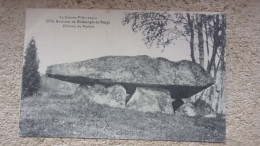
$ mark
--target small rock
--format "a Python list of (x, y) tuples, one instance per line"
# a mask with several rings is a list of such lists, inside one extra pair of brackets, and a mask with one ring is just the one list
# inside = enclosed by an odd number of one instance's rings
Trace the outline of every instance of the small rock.
[(190, 102), (186, 102), (188, 103), (184, 103), (176, 112), (179, 114), (188, 116), (192, 117), (196, 116), (196, 114), (195, 109), (192, 103)]
[(195, 110), (197, 114), (198, 115), (203, 116), (213, 114), (214, 112), (213, 108), (205, 101), (201, 99), (199, 99), (195, 101), (193, 105), (194, 105)]

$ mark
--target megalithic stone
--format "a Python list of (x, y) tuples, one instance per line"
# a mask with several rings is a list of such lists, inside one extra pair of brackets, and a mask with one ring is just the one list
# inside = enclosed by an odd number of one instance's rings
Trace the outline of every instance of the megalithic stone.
[[(199, 64), (184, 60), (177, 62), (173, 62), (167, 59), (161, 57), (159, 58), (153, 58), (148, 56), (142, 55), (144, 56), (108, 56), (82, 61), (48, 66), (46, 73), (47, 76), (61, 80), (79, 84), (84, 84), (88, 85), (101, 84), (107, 86), (118, 84), (123, 86), (128, 94), (130, 94), (130, 98), (134, 93), (137, 87), (141, 87), (160, 88), (169, 90), (172, 98), (180, 100), (182, 98), (188, 98), (206, 88), (212, 85), (214, 81), (210, 74), (203, 69)], [(180, 106), (178, 103), (178, 106), (172, 108), (176, 109)]]

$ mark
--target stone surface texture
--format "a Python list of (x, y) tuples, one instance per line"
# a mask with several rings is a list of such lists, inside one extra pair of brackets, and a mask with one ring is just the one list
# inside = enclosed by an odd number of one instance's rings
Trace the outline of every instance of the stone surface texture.
[(136, 90), (136, 91), (127, 103), (126, 107), (130, 109), (131, 109), (144, 112), (158, 112), (158, 114), (160, 113), (173, 114), (172, 101), (170, 94), (168, 90), (159, 89), (143, 88), (139, 88), (139, 86)]
[[(1, 132), (0, 137), (0, 145), (140, 145), (144, 146), (159, 145), (254, 145), (260, 145), (260, 97), (260, 53), (260, 11), (260, 0), (232, 0), (228, 1), (222, 0), (215, 1), (211, 0), (190, 1), (188, 0), (178, 0), (174, 1), (166, 0), (159, 1), (155, 0), (130, 0), (126, 1), (118, 0), (90, 0), (86, 1), (80, 0), (0, 0), (0, 82), (0, 128)], [(226, 112), (227, 138), (226, 143), (187, 142), (159, 141), (135, 140), (120, 140), (98, 139), (55, 138), (26, 138), (18, 136), (19, 106), (21, 90), (21, 86), (23, 51), (23, 42), (25, 23), (25, 8), (52, 8), (109, 9), (117, 9), (162, 10), (185, 11), (203, 11), (207, 12), (214, 11), (225, 12), (227, 15), (227, 61), (226, 102), (227, 108)]]
[(194, 102), (189, 102), (191, 101), (186, 102), (178, 109), (177, 109), (176, 113), (179, 114), (180, 114), (192, 117), (195, 116), (203, 116), (208, 117), (208, 115), (214, 115), (214, 111), (212, 107), (207, 103), (204, 100), (198, 99)]
[[(46, 72), (47, 76), (50, 76), (59, 79), (71, 82), (82, 84), (86, 84), (90, 82), (90, 80), (96, 80), (96, 82), (105, 83), (109, 84), (112, 83), (127, 83), (131, 84), (152, 85), (158, 85), (169, 86), (173, 85), (188, 86), (196, 86), (194, 87), (208, 86), (214, 83), (213, 79), (199, 64), (193, 63), (190, 61), (183, 60), (178, 62), (173, 62), (163, 58), (154, 58), (144, 55), (142, 56), (106, 56), (89, 60), (77, 62), (54, 65), (48, 67)], [(81, 78), (75, 81), (74, 77)]]
[(102, 85), (97, 84), (93, 86), (81, 85), (76, 90), (74, 94), (77, 94), (76, 97), (79, 96), (82, 98), (86, 98), (89, 99), (94, 102), (100, 104), (104, 105), (102, 104), (108, 105), (112, 107), (118, 107), (125, 108), (125, 104), (126, 98), (127, 95), (125, 90), (124, 87), (123, 87), (119, 85), (114, 85), (110, 87), (107, 88)]
[(120, 85), (113, 85), (109, 87), (105, 87), (105, 86), (98, 84), (93, 85), (95, 86), (81, 85), (76, 89), (76, 90), (73, 96), (76, 98), (81, 98), (85, 100), (89, 100), (96, 103), (113, 107), (127, 108), (130, 109), (143, 112), (156, 112), (160, 113), (173, 114), (172, 101), (169, 91), (164, 89), (160, 89), (142, 88), (138, 87), (132, 97), (126, 103), (126, 99), (128, 95), (129, 96), (126, 92), (124, 87)]

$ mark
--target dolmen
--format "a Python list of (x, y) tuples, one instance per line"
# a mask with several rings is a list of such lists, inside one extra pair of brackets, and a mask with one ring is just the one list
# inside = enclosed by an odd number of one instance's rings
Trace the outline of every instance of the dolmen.
[(167, 59), (161, 57), (157, 58), (153, 58), (145, 55), (140, 56), (108, 56), (76, 62), (47, 66), (46, 76), (65, 81), (82, 85), (94, 86), (94, 85), (98, 84), (108, 88), (115, 85), (120, 85), (124, 87), (128, 95), (126, 102), (130, 100), (137, 88), (145, 88), (151, 90), (168, 90), (173, 101), (172, 104), (174, 112), (183, 104), (182, 98), (188, 98), (214, 84), (214, 80), (206, 70), (198, 64), (190, 61), (184, 60), (177, 62), (173, 62)]

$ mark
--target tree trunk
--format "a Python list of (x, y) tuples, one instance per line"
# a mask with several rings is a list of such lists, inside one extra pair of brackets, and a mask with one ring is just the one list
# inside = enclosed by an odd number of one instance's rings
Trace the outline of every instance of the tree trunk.
[(200, 65), (204, 68), (204, 45), (203, 34), (202, 29), (203, 25), (202, 21), (203, 17), (202, 19), (203, 16), (198, 14), (196, 18), (197, 23), (198, 35), (198, 40), (199, 56), (199, 61)]
[(220, 44), (219, 41), (219, 34), (218, 36), (219, 32), (219, 14), (218, 14), (214, 17), (216, 17), (216, 20), (214, 20), (214, 26), (213, 41), (214, 41), (213, 44), (213, 49), (211, 58), (209, 63), (207, 67), (207, 71), (210, 72), (213, 64), (215, 61), (215, 57), (217, 53), (217, 50)]
[(223, 95), (225, 88), (225, 57), (226, 41), (226, 20), (224, 15), (222, 15), (220, 27), (221, 34), (220, 37), (220, 45), (221, 49), (219, 61), (220, 61), (220, 65), (218, 69), (219, 73), (220, 72), (219, 74), (220, 78), (219, 76), (220, 83), (219, 87), (218, 104), (223, 106), (221, 107), (222, 108), (218, 107), (217, 112), (220, 113), (225, 113), (225, 106), (222, 104), (225, 104), (223, 100), (224, 100), (224, 93)]
[(190, 33), (191, 35), (190, 38), (191, 36), (190, 40), (190, 44), (191, 56), (192, 62), (196, 63), (194, 55), (194, 24), (193, 23), (194, 19), (191, 19), (190, 15), (191, 14), (187, 13), (188, 23), (189, 29), (190, 27)]
[(222, 31), (221, 38), (221, 50), (222, 48), (221, 52), (221, 56), (220, 58), (222, 62), (221, 67), (222, 70), (225, 70), (225, 56), (226, 42), (226, 20), (225, 15), (222, 15), (222, 19), (221, 30)]
[[(225, 82), (225, 44), (226, 46), (225, 38), (226, 34), (225, 30), (226, 28), (225, 16), (223, 15), (221, 19), (218, 14), (215, 18), (213, 21), (214, 21), (213, 43), (213, 50), (211, 59), (207, 69), (210, 73), (211, 69), (213, 72), (214, 74), (214, 78), (216, 83), (213, 94), (216, 102), (215, 103), (215, 113), (225, 113), (224, 99), (223, 94), (225, 86), (224, 84)], [(220, 50), (220, 53), (219, 60), (216, 60), (217, 49), (218, 50)], [(214, 68), (212, 69), (212, 65)]]
[[(206, 67), (209, 63), (209, 58), (208, 60), (209, 57), (209, 49), (208, 36), (209, 35), (208, 32), (207, 24), (210, 23), (206, 20), (208, 19), (204, 20), (204, 25), (206, 40), (207, 54), (207, 61), (208, 59), (207, 64), (205, 65)], [(205, 17), (206, 17), (206, 16), (205, 15)]]

